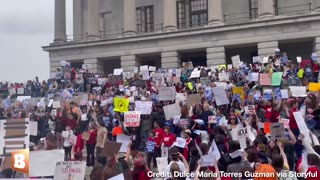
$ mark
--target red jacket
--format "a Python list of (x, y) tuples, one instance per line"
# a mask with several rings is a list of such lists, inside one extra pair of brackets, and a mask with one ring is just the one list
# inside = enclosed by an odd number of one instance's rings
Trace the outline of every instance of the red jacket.
[(294, 117), (293, 113), (298, 111), (296, 110), (298, 109), (292, 108), (290, 111), (289, 116), (290, 114), (289, 119), (290, 119), (289, 124), (290, 129), (298, 129), (298, 126)]
[(88, 139), (87, 144), (96, 144), (97, 134), (97, 130), (96, 129), (92, 131), (91, 130), (89, 140)]
[(170, 134), (164, 134), (163, 139), (163, 141), (164, 145), (169, 147), (173, 145), (173, 144), (176, 140), (176, 136), (172, 133), (168, 133)]
[(159, 127), (160, 128), (156, 128), (154, 129), (156, 140), (155, 139), (156, 145), (160, 146), (164, 135), (165, 133), (163, 129)]
[(74, 152), (76, 152), (80, 151), (80, 153), (83, 149), (84, 145), (82, 137), (82, 134), (78, 134), (77, 137), (76, 145), (74, 147)]
[[(307, 173), (309, 177), (306, 178), (306, 180), (318, 180), (320, 177), (320, 171), (317, 167), (311, 166), (313, 167), (309, 167), (307, 171)], [(310, 175), (308, 174), (310, 171)]]

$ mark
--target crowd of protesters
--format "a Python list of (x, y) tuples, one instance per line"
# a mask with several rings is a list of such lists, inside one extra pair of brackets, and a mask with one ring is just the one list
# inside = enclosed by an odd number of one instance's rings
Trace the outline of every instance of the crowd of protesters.
[[(38, 78), (25, 84), (0, 84), (2, 93), (13, 87), (17, 88), (24, 87), (26, 94), (30, 93), (34, 97), (45, 96), (66, 89), (72, 89), (72, 93), (80, 91), (89, 93), (84, 101), (62, 100), (62, 106), (56, 109), (57, 113), (52, 115), (53, 106), (42, 108), (36, 106), (26, 109), (21, 102), (17, 107), (11, 107), (2, 108), (0, 112), (2, 118), (6, 119), (14, 117), (28, 117), (33, 121), (38, 121), (38, 135), (29, 137), (36, 151), (44, 145), (46, 150), (59, 149), (65, 149), (66, 160), (86, 160), (88, 167), (93, 167), (90, 178), (94, 180), (105, 180), (123, 173), (125, 180), (143, 180), (152, 179), (149, 172), (158, 172), (156, 158), (161, 157), (161, 147), (169, 147), (168, 164), (166, 171), (172, 175), (161, 179), (187, 179), (173, 175), (178, 173), (183, 174), (194, 173), (194, 179), (260, 179), (249, 175), (256, 173), (268, 173), (275, 176), (261, 179), (302, 179), (297, 175), (289, 175), (295, 173), (314, 173), (303, 179), (320, 179), (320, 146), (319, 142), (320, 122), (320, 95), (310, 93), (305, 97), (291, 97), (278, 100), (272, 99), (265, 100), (262, 96), (251, 100), (247, 99), (250, 93), (262, 92), (263, 87), (258, 82), (250, 81), (249, 74), (253, 72), (265, 73), (284, 72), (282, 79), (290, 85), (307, 86), (309, 82), (318, 82), (319, 69), (316, 54), (312, 54), (310, 62), (302, 65), (277, 49), (274, 55), (268, 57), (268, 62), (256, 62), (252, 64), (245, 64), (230, 69), (225, 65), (209, 68), (203, 67), (193, 67), (191, 63), (186, 63), (181, 70), (181, 76), (178, 83), (172, 80), (177, 74), (164, 72), (163, 82), (155, 82), (152, 78), (144, 79), (138, 72), (129, 77), (109, 75), (105, 77), (68, 67), (59, 68), (54, 76), (48, 81), (39, 82)], [(188, 123), (182, 126), (173, 122), (173, 117), (167, 120), (163, 107), (174, 103), (178, 100), (168, 101), (159, 101), (158, 90), (162, 86), (175, 86), (176, 93), (197, 94), (201, 95), (201, 104), (190, 104), (180, 101), (181, 114), (180, 119), (187, 119)], [(148, 115), (141, 115), (140, 127), (124, 127), (124, 114), (114, 111), (113, 101), (103, 105), (102, 101), (118, 96), (129, 98), (134, 95), (134, 101), (129, 104), (129, 111), (134, 111), (135, 101), (142, 100), (153, 101), (152, 112)], [(131, 142), (128, 146), (128, 153), (108, 157), (102, 153), (106, 141), (116, 141), (117, 136), (122, 134), (131, 136)], [(226, 83), (225, 90), (230, 103), (225, 105), (217, 105), (212, 89), (217, 86), (216, 82), (221, 82), (218, 75), (222, 72), (229, 72), (229, 79)], [(276, 123), (283, 119), (289, 119), (289, 127), (286, 127), (282, 138), (272, 139), (259, 124), (267, 122)], [(232, 137), (232, 130), (244, 127), (254, 135), (254, 139), (246, 138), (246, 149), (241, 149), (240, 143)], [(293, 113), (301, 111), (310, 132), (306, 134), (301, 134)], [(235, 98), (231, 91), (234, 86), (244, 88), (244, 99)], [(218, 151), (219, 157), (211, 155), (213, 164), (205, 167), (203, 158), (213, 153)], [(184, 138), (187, 142), (184, 148), (175, 146), (176, 137)], [(217, 177), (199, 177), (203, 173), (223, 172), (232, 174), (224, 175), (219, 173)], [(227, 124), (221, 124), (209, 120), (211, 116), (227, 120)], [(63, 135), (64, 130), (77, 137), (76, 143), (71, 142), (69, 138)], [(255, 114), (248, 114), (245, 110), (246, 105), (255, 105)], [(199, 78), (189, 78), (191, 73), (197, 68), (201, 71)], [(146, 145), (151, 141), (155, 142), (155, 148), (151, 151), (146, 152)], [(126, 90), (134, 86), (138, 89), (135, 95), (131, 91), (128, 95)], [(201, 84), (201, 77), (209, 77), (210, 82), (206, 84)], [(83, 140), (81, 135), (85, 132), (90, 135), (88, 140)], [(98, 78), (105, 78), (104, 84), (98, 83)], [(86, 148), (86, 159), (83, 159), (83, 152)], [(309, 136), (312, 142), (306, 141)], [(277, 173), (283, 173), (280, 178)], [(283, 82), (280, 86), (284, 88)], [(242, 177), (235, 177), (237, 174)]]

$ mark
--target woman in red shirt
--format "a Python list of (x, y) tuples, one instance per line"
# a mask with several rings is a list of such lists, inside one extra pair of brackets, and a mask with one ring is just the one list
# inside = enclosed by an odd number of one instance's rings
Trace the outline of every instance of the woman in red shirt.
[(170, 132), (170, 128), (169, 126), (165, 126), (164, 128), (165, 134), (164, 133), (163, 139), (162, 141), (164, 146), (167, 147), (171, 147), (176, 140), (176, 136), (172, 133)]
[(272, 105), (272, 101), (270, 100), (268, 100), (265, 107), (264, 106), (265, 114), (265, 118), (267, 122), (270, 122), (272, 118), (272, 114), (273, 110)]
[(95, 162), (95, 157), (94, 152), (96, 144), (97, 132), (97, 128), (92, 122), (91, 124), (90, 122), (89, 127), (88, 133), (90, 134), (89, 138), (86, 143), (87, 153), (87, 165), (88, 167), (93, 166), (94, 166)]
[(320, 176), (320, 161), (319, 156), (318, 156), (315, 154), (308, 154), (307, 157), (309, 167), (306, 173), (306, 174), (310, 175), (305, 179), (308, 180), (318, 180)]

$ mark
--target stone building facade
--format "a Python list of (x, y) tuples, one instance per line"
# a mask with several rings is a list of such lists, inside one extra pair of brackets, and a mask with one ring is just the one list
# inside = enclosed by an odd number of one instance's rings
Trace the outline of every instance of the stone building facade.
[(242, 61), (250, 63), (254, 55), (266, 56), (274, 53), (274, 49), (278, 48), (287, 52), (290, 58), (295, 61), (297, 55), (308, 59), (313, 51), (320, 55), (320, 0), (73, 0), (73, 35), (66, 35), (66, 5), (65, 0), (55, 0), (54, 23), (54, 41), (49, 45), (42, 48), (49, 53), (50, 65), (50, 71), (55, 72), (61, 61), (68, 61), (72, 66), (80, 68), (82, 64), (90, 64), (89, 71), (93, 73), (110, 73), (113, 69), (122, 67), (126, 71), (133, 71), (135, 66), (150, 65), (165, 69), (179, 68), (184, 61), (192, 61), (194, 65), (211, 66), (231, 63), (231, 57), (239, 54)]

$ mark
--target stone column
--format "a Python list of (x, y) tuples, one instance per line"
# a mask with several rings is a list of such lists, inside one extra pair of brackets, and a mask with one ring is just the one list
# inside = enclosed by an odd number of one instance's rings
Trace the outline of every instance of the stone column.
[(209, 67), (224, 64), (226, 64), (225, 53), (225, 48), (222, 46), (217, 46), (215, 47), (210, 47), (206, 49), (207, 55), (207, 66)]
[(172, 69), (181, 67), (181, 62), (177, 51), (168, 51), (166, 52), (162, 52), (161, 55), (161, 68), (164, 69)]
[(124, 0), (124, 35), (127, 36), (131, 36), (136, 35), (136, 16), (136, 5), (135, 0)]
[(65, 0), (55, 0), (54, 20), (54, 42), (63, 42), (67, 40), (66, 35), (66, 5)]
[(83, 31), (82, 30), (82, 25), (81, 25), (83, 21), (82, 20), (82, 8), (81, 4), (82, 0), (73, 0), (73, 40), (81, 40), (82, 38)]
[(163, 7), (164, 9), (164, 31), (167, 32), (176, 31), (177, 29), (177, 5), (176, 0), (165, 0), (163, 1), (164, 5)]
[(98, 38), (100, 37), (100, 33), (99, 28), (100, 30), (99, 17), (99, 4), (100, 0), (89, 0), (88, 3), (88, 38)]
[(313, 52), (315, 52), (317, 55), (317, 60), (319, 64), (320, 62), (320, 37), (316, 37), (314, 41)]
[(312, 11), (314, 11), (319, 12), (320, 10), (320, 0), (313, 0), (311, 1), (312, 3)]
[(220, 25), (224, 24), (224, 18), (222, 6), (222, 0), (208, 0), (208, 24), (209, 26)]
[(89, 66), (88, 70), (89, 72), (90, 73), (97, 73), (101, 74), (105, 72), (104, 71), (103, 62), (100, 60), (96, 58), (92, 58), (90, 59), (86, 59), (84, 60), (84, 64), (88, 64)]
[(136, 60), (136, 56), (134, 55), (127, 55), (125, 56), (121, 56), (121, 67), (122, 67), (124, 72), (134, 72), (134, 67), (137, 65)]
[(275, 13), (274, 15), (274, 7), (273, 0), (258, 0), (258, 17), (259, 19), (270, 18), (274, 17)]
[(275, 53), (275, 49), (279, 48), (278, 47), (278, 41), (272, 41), (268, 42), (264, 42), (258, 43), (258, 55), (261, 56), (265, 56), (263, 57), (273, 55)]

